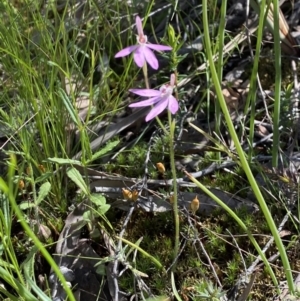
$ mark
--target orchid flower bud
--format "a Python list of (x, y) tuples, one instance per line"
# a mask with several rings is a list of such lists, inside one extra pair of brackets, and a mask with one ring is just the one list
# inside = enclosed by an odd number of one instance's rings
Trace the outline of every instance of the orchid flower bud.
[(190, 208), (193, 213), (194, 214), (195, 214), (197, 210), (198, 210), (200, 205), (199, 201), (197, 197), (197, 194), (196, 197), (192, 200), (190, 204)]
[(165, 172), (165, 167), (163, 163), (159, 162), (160, 163), (156, 163), (156, 166), (158, 170), (161, 174), (164, 174)]
[(132, 199), (132, 193), (128, 190), (124, 188), (122, 188), (122, 193), (125, 200), (129, 200)]

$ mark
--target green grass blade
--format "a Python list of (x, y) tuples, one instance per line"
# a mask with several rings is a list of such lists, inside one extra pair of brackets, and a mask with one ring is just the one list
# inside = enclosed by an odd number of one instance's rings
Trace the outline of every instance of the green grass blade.
[[(290, 265), (288, 259), (283, 243), (278, 232), (274, 221), (267, 205), (255, 179), (250, 168), (247, 160), (233, 125), (224, 97), (222, 93), (221, 87), (214, 64), (211, 49), (207, 13), (207, 4), (205, 0), (203, 3), (203, 16), (204, 32), (206, 53), (208, 57), (210, 70), (211, 70), (212, 78), (221, 107), (229, 130), (231, 136), (233, 140), (243, 168), (250, 184), (271, 231), (280, 254), (288, 282), (289, 288), (291, 292), (294, 292), (294, 288)], [(264, 260), (265, 264), (269, 267), (269, 272), (275, 285), (278, 286), (278, 282), (268, 262)]]
[(141, 252), (144, 256), (148, 257), (159, 269), (164, 269), (161, 263), (154, 257), (148, 253), (140, 247), (137, 245), (121, 237), (117, 236), (116, 237), (116, 238), (121, 240), (125, 243), (136, 249)]

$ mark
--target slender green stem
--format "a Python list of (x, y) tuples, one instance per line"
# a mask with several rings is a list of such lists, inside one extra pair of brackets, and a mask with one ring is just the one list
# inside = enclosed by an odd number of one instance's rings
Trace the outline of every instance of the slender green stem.
[[(216, 91), (218, 99), (224, 115), (230, 134), (233, 140), (239, 157), (243, 168), (254, 193), (271, 231), (280, 254), (286, 275), (290, 292), (293, 293), (294, 291), (294, 287), (290, 264), (282, 241), (277, 230), (275, 223), (270, 212), (251, 170), (237, 135), (232, 122), (221, 88), (220, 84), (214, 64), (212, 55), (211, 51), (211, 47), (208, 24), (207, 9), (207, 5), (206, 1), (203, 1), (203, 14), (204, 34), (206, 53), (208, 57), (210, 70), (211, 70), (212, 78)], [(274, 275), (272, 278), (275, 285), (278, 286), (277, 278)], [(271, 276), (274, 274), (270, 272)]]
[[(219, 40), (218, 48), (218, 53), (217, 70), (219, 81), (222, 82), (223, 65), (224, 45), (225, 21), (226, 23), (226, 12), (227, 0), (223, 0), (225, 1), (222, 1), (220, 18), (220, 22), (218, 34), (218, 42)], [(215, 102), (215, 131), (218, 137), (220, 137), (221, 117), (221, 110), (219, 102)], [(216, 159), (219, 163), (221, 159), (221, 154), (220, 152), (216, 152)]]
[(171, 169), (173, 180), (173, 209), (174, 215), (175, 231), (175, 235), (174, 256), (174, 264), (172, 268), (172, 271), (174, 271), (176, 266), (175, 261), (178, 255), (179, 251), (179, 220), (178, 205), (177, 184), (177, 178), (175, 165), (174, 144), (175, 121), (175, 119), (172, 120), (172, 117), (170, 111), (168, 111), (168, 117), (170, 129), (170, 161)]
[[(254, 133), (255, 107), (255, 103), (257, 96), (257, 88), (258, 68), (260, 57), (263, 33), (265, 21), (265, 17), (264, 13), (259, 13), (261, 11), (258, 6), (258, 5), (255, 1), (251, 1), (257, 11), (259, 15), (259, 22), (256, 36), (257, 36), (256, 46), (253, 64), (251, 76), (250, 81), (250, 90), (248, 94), (245, 106), (244, 113), (246, 117), (250, 108), (251, 108), (250, 113), (250, 119), (248, 140), (249, 150), (248, 152), (249, 160), (251, 160), (253, 152), (253, 146), (252, 148), (254, 137)], [(266, 0), (261, 0), (261, 7), (266, 7)]]
[(147, 69), (147, 64), (146, 61), (142, 68), (145, 82), (146, 88), (148, 89), (150, 88), (149, 83)]
[(281, 103), (280, 99), (281, 87), (281, 47), (280, 43), (279, 14), (279, 7), (278, 0), (273, 0), (273, 4), (274, 10), (273, 8), (274, 22), (274, 39), (275, 61), (275, 100), (274, 107), (273, 130), (273, 137), (272, 160), (272, 166), (277, 168), (278, 162), (279, 138), (279, 129), (280, 109)]

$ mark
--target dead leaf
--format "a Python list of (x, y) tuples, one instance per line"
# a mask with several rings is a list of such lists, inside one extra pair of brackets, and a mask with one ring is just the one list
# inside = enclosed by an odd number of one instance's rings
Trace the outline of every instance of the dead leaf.
[(291, 231), (285, 230), (283, 230), (279, 232), (279, 234), (281, 238), (287, 236), (291, 235)]

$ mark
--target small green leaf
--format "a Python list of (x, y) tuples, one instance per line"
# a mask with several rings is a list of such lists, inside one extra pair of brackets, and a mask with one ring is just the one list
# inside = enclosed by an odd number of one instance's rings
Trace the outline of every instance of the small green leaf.
[(169, 40), (172, 46), (173, 44), (174, 46), (175, 40), (175, 32), (173, 26), (169, 24), (168, 29), (168, 34)]
[(100, 232), (99, 229), (95, 228), (93, 228), (93, 229), (90, 233), (90, 238), (93, 239), (97, 239), (101, 237), (102, 237)]
[(147, 301), (170, 301), (171, 299), (171, 298), (165, 295), (161, 295), (161, 296), (150, 297), (144, 300)]
[(48, 182), (46, 182), (42, 184), (39, 190), (38, 196), (36, 201), (36, 205), (39, 205), (46, 197), (50, 191), (51, 189), (51, 184)]
[(98, 208), (98, 211), (100, 215), (104, 215), (110, 208), (110, 205), (109, 204), (106, 204), (102, 205), (102, 206)]
[(69, 96), (66, 93), (63, 89), (59, 89), (58, 93), (61, 97), (66, 108), (69, 113), (70, 116), (72, 120), (78, 127), (80, 126), (78, 117), (78, 113), (76, 112), (72, 103)]
[(54, 163), (60, 164), (61, 165), (66, 165), (64, 164), (71, 165), (80, 165), (81, 167), (81, 162), (77, 160), (68, 159), (62, 158), (57, 158), (53, 157), (55, 158), (48, 158), (47, 161)]
[(36, 204), (28, 202), (29, 201), (23, 201), (25, 202), (21, 202), (19, 205), (19, 208), (22, 210), (26, 210), (30, 208), (36, 207)]
[(89, 211), (85, 211), (83, 215), (83, 220), (86, 222), (91, 222), (91, 216), (92, 218), (91, 213), (91, 211), (87, 210)]
[(38, 183), (44, 182), (48, 179), (53, 176), (53, 173), (51, 172), (46, 172), (44, 173), (40, 176), (36, 178), (35, 179), (34, 181), (36, 185)]
[(68, 176), (87, 196), (88, 194), (88, 189), (86, 184), (83, 178), (77, 169), (73, 168), (69, 168), (67, 171), (67, 174)]
[(35, 281), (34, 274), (34, 270), (35, 256), (38, 250), (38, 248), (37, 247), (33, 247), (30, 251), (27, 257), (23, 263), (22, 263), (21, 267), (24, 272), (24, 276), (27, 284), (31, 286), (32, 290), (36, 293), (39, 298), (39, 300), (45, 301), (49, 301), (51, 300), (38, 286)]
[(106, 271), (105, 266), (104, 264), (101, 264), (97, 267), (96, 272), (99, 276), (100, 275), (105, 276), (106, 275)]
[(89, 160), (89, 163), (101, 157), (106, 154), (110, 151), (117, 145), (119, 144), (119, 141), (115, 141), (107, 143), (107, 145), (103, 148), (94, 154), (92, 156), (91, 160)]
[(100, 194), (92, 194), (90, 197), (91, 202), (95, 204), (97, 206), (102, 206), (106, 204), (106, 200), (104, 196)]

